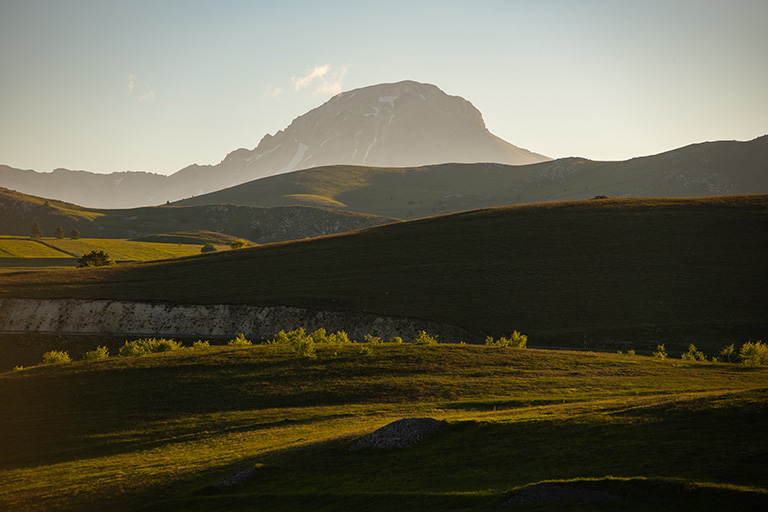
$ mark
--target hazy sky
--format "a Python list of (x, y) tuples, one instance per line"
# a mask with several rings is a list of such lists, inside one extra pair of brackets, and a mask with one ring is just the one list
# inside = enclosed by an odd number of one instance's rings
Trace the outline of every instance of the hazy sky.
[(46, 172), (58, 167), (102, 172), (140, 170), (169, 174), (193, 163), (216, 164), (237, 147), (254, 148), (264, 135), (284, 128), (296, 117), (326, 101), (338, 91), (407, 79), (435, 84), (447, 93), (469, 99), (483, 114), (489, 130), (511, 143), (553, 157), (582, 156), (594, 159), (626, 159), (708, 140), (747, 140), (768, 133), (768, 0), (616, 0), (326, 1), (0, 0), (0, 164)]

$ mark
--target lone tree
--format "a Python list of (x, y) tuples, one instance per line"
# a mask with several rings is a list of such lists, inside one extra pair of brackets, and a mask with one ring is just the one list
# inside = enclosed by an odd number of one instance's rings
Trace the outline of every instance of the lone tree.
[(55, 234), (56, 238), (61, 239), (65, 238), (65, 233), (64, 229), (60, 226), (59, 225), (56, 229)]
[(206, 243), (201, 249), (201, 253), (216, 252), (217, 250), (215, 246), (214, 245), (210, 243)]
[(70, 238), (73, 239), (78, 239), (80, 236), (80, 232), (76, 229), (72, 229), (72, 230), (70, 233)]
[(238, 239), (229, 244), (232, 249), (237, 249), (246, 247), (248, 245), (246, 241), (242, 239)]
[(31, 229), (31, 234), (32, 238), (41, 238), (43, 235), (42, 230), (38, 222), (34, 222)]
[(96, 251), (94, 250), (85, 254), (78, 259), (78, 268), (114, 265), (115, 261), (104, 251)]

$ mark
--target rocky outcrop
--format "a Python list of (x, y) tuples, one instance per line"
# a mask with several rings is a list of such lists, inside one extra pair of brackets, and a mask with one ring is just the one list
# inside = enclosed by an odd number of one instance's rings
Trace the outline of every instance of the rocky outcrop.
[(240, 333), (252, 338), (271, 338), (282, 329), (288, 331), (303, 327), (309, 332), (322, 328), (330, 332), (345, 330), (351, 339), (362, 341), (367, 334), (387, 340), (399, 335), (406, 341), (415, 340), (422, 329), (444, 341), (480, 341), (482, 336), (454, 326), (408, 318), (383, 316), (353, 312), (320, 311), (284, 306), (265, 307), (244, 305), (189, 305), (123, 301), (60, 299), (0, 299), (0, 332), (94, 333), (163, 336), (195, 336), (204, 337), (233, 336)]
[(374, 449), (378, 450), (391, 449), (402, 449), (411, 447), (423, 442), (446, 426), (445, 422), (431, 418), (405, 418), (388, 424), (361, 438), (351, 445), (349, 450), (354, 451), (365, 449)]

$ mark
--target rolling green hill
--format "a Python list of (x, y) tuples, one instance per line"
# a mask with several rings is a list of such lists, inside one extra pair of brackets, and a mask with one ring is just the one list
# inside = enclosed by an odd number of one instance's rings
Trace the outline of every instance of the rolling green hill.
[(202, 230), (196, 230), (192, 231), (182, 231), (167, 233), (161, 233), (139, 236), (130, 241), (174, 244), (210, 244), (224, 246), (229, 245), (238, 240), (238, 237), (220, 233)]
[[(453, 345), (320, 345), (315, 360), (297, 359), (286, 345), (189, 349), (139, 358), (121, 357), (30, 368), (0, 374), (0, 503), (2, 510), (123, 511), (234, 511), (257, 510), (476, 511), (505, 510), (504, 499), (524, 486), (544, 481), (608, 491), (622, 498), (623, 504), (568, 505), (567, 510), (687, 511), (764, 510), (768, 502), (768, 477), (764, 471), (768, 448), (764, 430), (768, 422), (768, 369), (737, 364), (658, 360), (638, 356)], [(428, 416), (448, 422), (445, 428), (426, 442), (406, 450), (348, 452), (348, 447), (360, 436), (399, 418)], [(256, 472), (242, 485), (216, 490), (212, 484), (250, 468)], [(562, 510), (563, 504), (554, 505), (520, 510)]]
[(722, 345), (727, 341), (767, 338), (765, 312), (768, 308), (768, 258), (768, 195), (682, 199), (608, 199), (488, 209), (383, 226), (355, 233), (162, 262), (120, 266), (115, 268), (0, 276), (0, 296), (26, 298), (96, 298), (212, 304), (288, 305), (323, 310), (345, 310), (411, 317), (451, 324), (497, 335), (517, 329), (530, 335), (530, 344), (587, 347), (627, 343), (650, 349), (659, 341)]
[(0, 272), (43, 269), (54, 267), (72, 267), (77, 265), (77, 258), (91, 251), (105, 251), (117, 262), (144, 261), (174, 258), (199, 254), (203, 244), (202, 240), (215, 240), (217, 250), (229, 248), (223, 236), (211, 236), (200, 232), (183, 237), (178, 235), (171, 237), (180, 241), (176, 242), (164, 241), (134, 241), (119, 239), (85, 238), (74, 239), (47, 237), (40, 238), (0, 236)]
[(465, 164), (449, 164), (404, 168), (363, 167), (346, 165), (326, 166), (269, 177), (174, 203), (180, 205), (199, 205), (221, 203), (271, 207), (281, 205), (320, 205), (404, 219), (411, 219), (488, 207), (589, 198), (605, 195), (615, 197), (698, 197), (731, 194), (768, 193), (768, 135), (748, 142), (725, 141), (696, 144), (661, 154), (618, 162), (601, 162), (578, 158), (569, 158), (529, 165), (514, 166), (489, 163)]
[(355, 230), (397, 221), (392, 218), (311, 207), (291, 207), (269, 208), (227, 205), (212, 205), (187, 207), (169, 206), (148, 207), (123, 210), (104, 210), (85, 208), (55, 200), (48, 200), (0, 188), (0, 234), (21, 236), (30, 234), (32, 223), (38, 222), (46, 236), (53, 235), (58, 225), (67, 233), (76, 228), (84, 237), (101, 238), (139, 238), (149, 235), (165, 234), (173, 232), (204, 231), (216, 232), (261, 243), (267, 243), (313, 237)]

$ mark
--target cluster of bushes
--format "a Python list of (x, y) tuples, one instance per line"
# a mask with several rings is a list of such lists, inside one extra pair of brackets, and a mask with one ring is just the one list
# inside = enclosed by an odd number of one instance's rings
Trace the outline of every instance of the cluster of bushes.
[(527, 336), (515, 330), (509, 338), (502, 337), (497, 340), (495, 340), (490, 336), (486, 338), (485, 345), (490, 346), (495, 346), (513, 348), (526, 348), (527, 344)]
[[(760, 341), (744, 343), (738, 352), (738, 358), (743, 364), (752, 365), (761, 365), (768, 364), (768, 346)], [(721, 350), (717, 356), (712, 356), (710, 360), (713, 362), (733, 362), (733, 357), (736, 351), (734, 344), (729, 344)], [(707, 356), (692, 343), (688, 346), (688, 351), (681, 355), (681, 359), (685, 360), (700, 361), (707, 361)], [(662, 360), (667, 358), (667, 352), (663, 343), (657, 346), (656, 351), (652, 352), (654, 357)]]
[(154, 338), (144, 338), (131, 341), (127, 341), (119, 350), (119, 356), (136, 357), (154, 353), (174, 351), (182, 348), (182, 344), (172, 339), (168, 339), (162, 338), (158, 339)]

